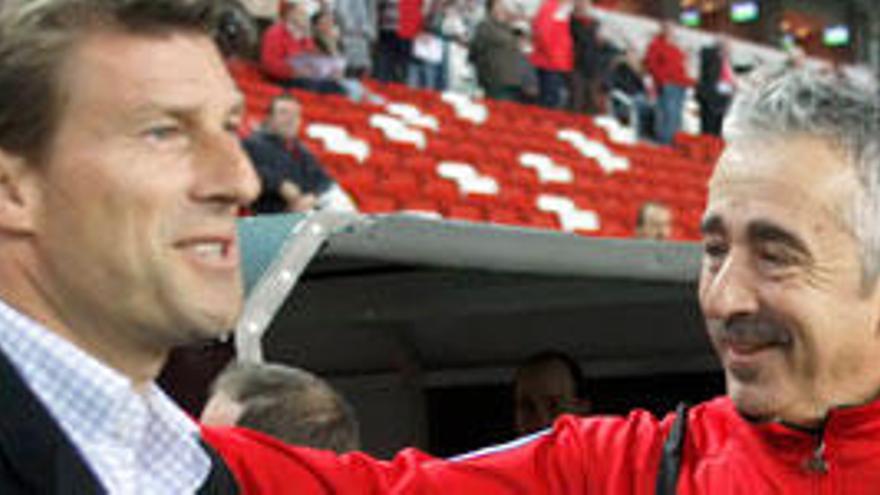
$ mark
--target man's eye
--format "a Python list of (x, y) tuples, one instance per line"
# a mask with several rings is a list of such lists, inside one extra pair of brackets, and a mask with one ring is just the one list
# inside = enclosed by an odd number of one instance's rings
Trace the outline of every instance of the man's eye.
[(778, 249), (763, 249), (760, 254), (760, 259), (762, 263), (768, 266), (776, 268), (786, 267), (795, 263), (795, 258), (782, 250)]
[(180, 126), (168, 124), (169, 125), (159, 125), (148, 128), (143, 134), (148, 139), (159, 142), (162, 142), (182, 136), (183, 130)]
[(717, 241), (705, 241), (703, 245), (704, 256), (703, 257), (704, 266), (707, 267), (710, 272), (717, 272), (720, 268), (729, 249), (725, 243)]
[(230, 133), (237, 135), (242, 128), (243, 124), (243, 120), (239, 119), (235, 119), (229, 121), (224, 124), (224, 130)]
[(713, 258), (717, 258), (722, 257), (727, 253), (727, 246), (722, 243), (718, 242), (704, 242), (704, 254), (709, 257)]

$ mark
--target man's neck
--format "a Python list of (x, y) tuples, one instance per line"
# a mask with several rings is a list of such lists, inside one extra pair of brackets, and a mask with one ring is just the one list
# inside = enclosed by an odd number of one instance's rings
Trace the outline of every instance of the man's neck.
[(167, 358), (168, 350), (149, 345), (144, 342), (133, 342), (125, 338), (129, 332), (112, 331), (112, 325), (91, 325), (77, 320), (39, 297), (28, 297), (25, 292), (0, 289), (0, 298), (9, 306), (21, 314), (33, 320), (46, 330), (64, 339), (102, 363), (130, 379), (134, 388), (141, 389), (155, 380)]

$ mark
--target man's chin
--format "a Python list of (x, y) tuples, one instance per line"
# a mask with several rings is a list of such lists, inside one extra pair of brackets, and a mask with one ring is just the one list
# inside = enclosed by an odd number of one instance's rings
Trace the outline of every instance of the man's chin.
[(234, 330), (240, 315), (240, 308), (238, 304), (230, 305), (224, 306), (220, 305), (210, 308), (202, 308), (198, 311), (192, 311), (185, 320), (179, 334), (181, 341), (176, 345), (186, 345), (206, 341), (215, 340), (232, 334)]
[(778, 406), (777, 402), (774, 398), (777, 394), (767, 388), (751, 384), (744, 384), (736, 381), (728, 379), (728, 395), (734, 404), (738, 412), (742, 415), (754, 421), (766, 421), (774, 419), (779, 416)]

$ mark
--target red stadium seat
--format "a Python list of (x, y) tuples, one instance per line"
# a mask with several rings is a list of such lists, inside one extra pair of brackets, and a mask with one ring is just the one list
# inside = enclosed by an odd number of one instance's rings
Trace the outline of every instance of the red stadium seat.
[(483, 221), (486, 219), (485, 213), (478, 207), (470, 205), (454, 204), (445, 208), (445, 216), (449, 218), (462, 220)]
[[(698, 239), (701, 210), (705, 203), (707, 180), (724, 143), (716, 137), (677, 135), (673, 146), (658, 146), (646, 143), (624, 144), (611, 141), (606, 130), (596, 126), (591, 117), (509, 102), (486, 100), (482, 102), (489, 109), (488, 121), (479, 125), (457, 116), (453, 106), (443, 101), (438, 93), (413, 89), (403, 85), (366, 80), (364, 85), (393, 102), (409, 103), (439, 120), (439, 130), (425, 130), (427, 149), (420, 149), (411, 144), (389, 141), (382, 131), (369, 125), (370, 116), (384, 110), (368, 104), (356, 103), (339, 96), (291, 90), (303, 104), (303, 123), (319, 122), (343, 126), (349, 134), (370, 144), (370, 154), (363, 164), (352, 156), (327, 153), (322, 143), (306, 140), (335, 178), (354, 196), (361, 209), (371, 214), (402, 210), (440, 212), (450, 218), (560, 230), (558, 214), (536, 210), (538, 194), (553, 194), (571, 198), (577, 208), (599, 213), (601, 229), (578, 234), (625, 237), (633, 235), (635, 214), (642, 201), (663, 200), (675, 210), (675, 238)], [(287, 91), (266, 80), (256, 64), (233, 60), (230, 71), (246, 97), (246, 113), (241, 135), (245, 136), (264, 119), (272, 98)], [(498, 194), (464, 195), (456, 182), (438, 176), (437, 167), (443, 161), (469, 163), (478, 175), (495, 179), (499, 186)], [(559, 129), (575, 129), (604, 144), (612, 155), (629, 160), (629, 170), (606, 171), (596, 159), (583, 156), (574, 146), (557, 138)], [(541, 182), (535, 169), (520, 166), (519, 155), (528, 152), (546, 155), (573, 172), (573, 182)]]

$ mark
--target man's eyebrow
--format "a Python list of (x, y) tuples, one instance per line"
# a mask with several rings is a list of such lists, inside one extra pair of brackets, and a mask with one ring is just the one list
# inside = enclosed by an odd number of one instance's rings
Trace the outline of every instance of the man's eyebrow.
[(747, 232), (748, 238), (751, 243), (762, 243), (771, 242), (783, 244), (807, 256), (811, 256), (810, 252), (805, 241), (798, 235), (774, 223), (763, 220), (755, 220), (748, 225)]
[[(179, 104), (168, 102), (151, 101), (143, 104), (126, 113), (127, 118), (134, 122), (140, 119), (153, 118), (161, 116), (165, 116), (173, 118), (180, 121), (189, 121), (197, 114), (205, 110), (200, 104)], [(235, 98), (228, 101), (223, 111), (224, 118), (234, 117), (239, 118), (245, 114), (246, 108), (244, 99), (240, 98)]]

